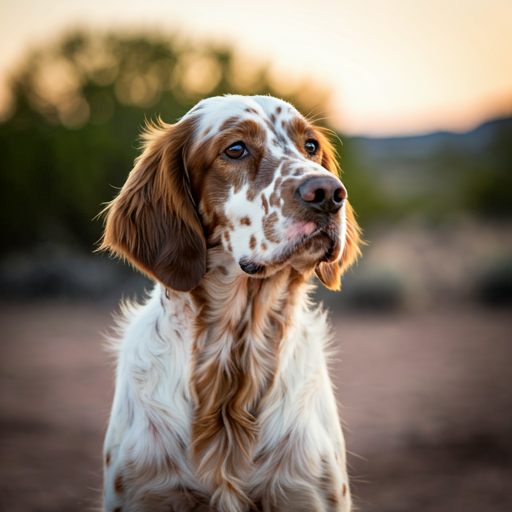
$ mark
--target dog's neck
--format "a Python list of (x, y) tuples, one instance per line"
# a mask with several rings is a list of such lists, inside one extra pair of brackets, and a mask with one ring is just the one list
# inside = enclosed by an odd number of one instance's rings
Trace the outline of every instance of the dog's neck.
[(263, 279), (251, 277), (244, 273), (228, 253), (213, 252), (208, 259), (209, 270), (199, 285), (190, 293), (197, 308), (193, 353), (192, 378), (196, 403), (192, 434), (192, 448), (198, 475), (214, 494), (226, 496), (222, 489), (230, 488), (233, 500), (242, 501), (246, 498), (241, 485), (245, 473), (250, 470), (253, 450), (258, 432), (257, 416), (273, 384), (280, 350), (286, 339), (286, 334), (295, 316), (291, 310), (306, 307), (309, 276), (305, 276), (288, 266)]

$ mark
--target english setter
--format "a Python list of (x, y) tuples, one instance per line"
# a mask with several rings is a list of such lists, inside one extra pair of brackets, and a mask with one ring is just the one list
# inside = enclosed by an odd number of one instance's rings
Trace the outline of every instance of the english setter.
[(340, 275), (359, 255), (359, 229), (338, 172), (335, 156), (325, 131), (312, 125), (290, 104), (268, 96), (229, 96), (204, 99), (173, 126), (159, 122), (146, 129), (144, 150), (118, 196), (106, 208), (106, 229), (101, 247), (124, 257), (157, 282), (146, 304), (126, 307), (120, 329), (115, 395), (104, 448), (105, 489), (104, 504), (106, 512), (203, 511), (234, 512), (251, 511), (307, 512), (348, 511), (351, 506), (343, 437), (325, 356), (329, 333), (325, 314), (307, 300), (313, 273), (329, 289), (340, 289)]

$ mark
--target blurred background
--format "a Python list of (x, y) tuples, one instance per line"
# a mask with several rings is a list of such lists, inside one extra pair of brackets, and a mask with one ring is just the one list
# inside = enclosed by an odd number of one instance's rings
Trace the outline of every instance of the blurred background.
[(113, 365), (102, 345), (121, 297), (142, 299), (152, 283), (124, 265), (93, 252), (103, 229), (97, 214), (123, 184), (141, 145), (138, 138), (145, 121), (159, 116), (171, 124), (203, 97), (227, 93), (271, 94), (292, 102), (300, 111), (335, 131), (344, 180), (367, 242), (360, 263), (346, 275), (341, 294), (318, 289), (317, 296), (331, 311), (338, 357), (331, 367), (345, 427), (355, 504), (362, 512), (512, 511), (512, 265), (512, 4), (507, 0), (433, 0), (427, 3), (402, 0), (333, 1), (261, 0), (256, 6), (229, 0), (149, 1), (22, 0), (0, 4), (0, 510), (17, 512), (89, 510), (101, 503), (101, 448), (113, 392)]

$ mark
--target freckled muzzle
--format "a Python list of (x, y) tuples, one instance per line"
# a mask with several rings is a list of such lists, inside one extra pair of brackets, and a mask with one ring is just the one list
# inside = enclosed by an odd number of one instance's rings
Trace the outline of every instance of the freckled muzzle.
[(288, 219), (293, 219), (291, 224), (280, 234), (279, 239), (289, 242), (267, 261), (256, 261), (249, 257), (245, 257), (239, 260), (240, 268), (249, 275), (261, 277), (276, 268), (291, 261), (295, 262), (300, 261), (303, 268), (316, 265), (321, 262), (331, 262), (339, 259), (343, 244), (341, 239), (342, 231), (342, 220), (339, 214), (343, 207), (347, 197), (347, 192), (340, 180), (334, 176), (319, 175), (313, 176), (303, 176), (299, 183), (289, 180), (281, 194), (283, 201), (282, 211)]

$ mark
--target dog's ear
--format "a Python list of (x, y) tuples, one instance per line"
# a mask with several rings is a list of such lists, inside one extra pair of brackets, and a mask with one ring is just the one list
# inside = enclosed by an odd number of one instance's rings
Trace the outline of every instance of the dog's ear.
[(316, 266), (315, 272), (318, 278), (327, 288), (336, 291), (341, 289), (341, 276), (358, 258), (361, 254), (360, 246), (361, 244), (360, 237), (361, 231), (357, 222), (351, 205), (346, 201), (345, 209), (346, 223), (345, 244), (342, 253), (341, 258), (337, 261), (330, 263), (323, 262)]
[(178, 291), (189, 291), (198, 285), (206, 270), (206, 244), (203, 230), (192, 199), (189, 180), (183, 157), (187, 143), (193, 135), (194, 124), (192, 119), (186, 119), (174, 125), (167, 125), (161, 122), (149, 126), (144, 135), (144, 148), (119, 195), (105, 208), (106, 218), (105, 232), (99, 250), (108, 249), (115, 254), (126, 258), (137, 267), (168, 287)]
[[(328, 263), (322, 262), (316, 267), (315, 272), (319, 280), (329, 289), (337, 291), (341, 289), (341, 276), (357, 259), (361, 255), (360, 244), (361, 230), (355, 218), (354, 212), (349, 202), (345, 201), (345, 208), (346, 224), (345, 243), (340, 260), (332, 263)], [(322, 166), (337, 177), (340, 177), (340, 170), (336, 156), (336, 152), (329, 140), (326, 129), (320, 129), (320, 145), (322, 149)]]

